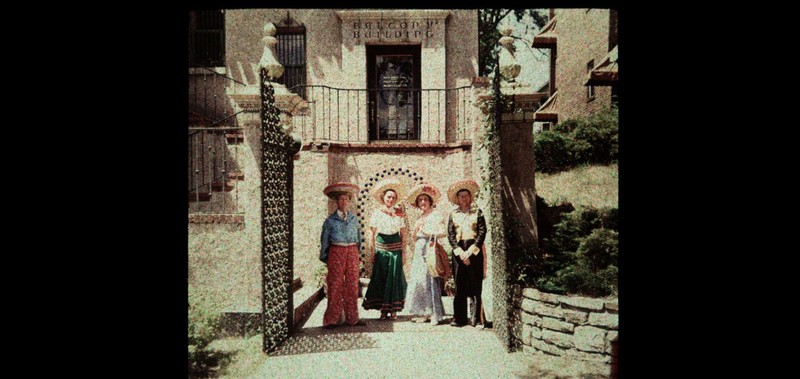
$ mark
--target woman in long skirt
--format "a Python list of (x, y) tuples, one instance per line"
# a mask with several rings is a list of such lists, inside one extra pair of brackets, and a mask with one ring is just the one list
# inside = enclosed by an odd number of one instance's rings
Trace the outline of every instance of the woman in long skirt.
[(433, 326), (440, 324), (444, 318), (444, 310), (441, 292), (443, 278), (431, 276), (427, 265), (429, 260), (436, 261), (436, 249), (434, 243), (438, 243), (438, 239), (446, 237), (446, 229), (445, 220), (438, 211), (433, 211), (433, 204), (438, 203), (440, 192), (434, 187), (428, 184), (420, 184), (412, 190), (408, 198), (409, 204), (422, 210), (422, 215), (414, 225), (415, 249), (408, 286), (408, 297), (409, 301), (408, 312), (416, 316), (412, 321), (417, 322), (431, 322)]
[(402, 206), (394, 207), (405, 186), (393, 177), (377, 184), (373, 190), (375, 199), (382, 205), (372, 213), (369, 223), (372, 233), (374, 256), (372, 275), (362, 305), (364, 309), (379, 309), (381, 313), (381, 320), (390, 319), (397, 320), (396, 312), (404, 309), (406, 289), (407, 284), (403, 270), (403, 236), (406, 230), (405, 215)]

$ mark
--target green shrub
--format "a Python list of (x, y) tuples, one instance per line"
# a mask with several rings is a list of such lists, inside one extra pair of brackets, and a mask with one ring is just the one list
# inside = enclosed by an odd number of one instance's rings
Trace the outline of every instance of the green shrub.
[(544, 173), (551, 173), (560, 171), (571, 167), (573, 163), (570, 151), (571, 149), (569, 138), (563, 134), (556, 131), (544, 131), (538, 134), (534, 140), (535, 170)]
[(215, 304), (205, 293), (194, 291), (190, 289), (189, 294), (188, 331), (188, 366), (190, 377), (208, 377), (211, 370), (220, 365), (219, 355), (207, 349), (209, 344), (218, 336), (221, 330), (222, 326), (221, 322), (222, 316)]
[(535, 165), (535, 170), (544, 173), (552, 173), (568, 169), (583, 164), (609, 164), (617, 161), (619, 149), (618, 132), (618, 111), (615, 106), (586, 117), (580, 117), (566, 120), (555, 125), (552, 131), (545, 131), (537, 134), (534, 139)]
[(578, 263), (582, 266), (586, 267), (593, 272), (597, 272), (604, 269), (610, 265), (616, 265), (618, 258), (618, 233), (612, 230), (600, 228), (592, 231), (590, 235), (584, 238), (577, 251)]
[(571, 153), (575, 164), (609, 164), (618, 160), (618, 119), (616, 107), (579, 120), (571, 131), (570, 136), (573, 141)]
[(604, 296), (614, 293), (617, 287), (618, 233), (603, 227), (592, 231), (590, 235), (583, 238), (575, 256), (574, 264), (565, 267), (558, 271), (556, 275), (562, 285), (570, 292), (594, 296)]
[(580, 207), (574, 211), (562, 215), (561, 221), (554, 225), (552, 236), (547, 245), (549, 250), (539, 253), (539, 259), (523, 256), (510, 259), (509, 266), (513, 275), (510, 279), (521, 284), (532, 285), (541, 290), (549, 292), (567, 292), (595, 296), (604, 296), (617, 292), (618, 233), (617, 228), (618, 210), (614, 208), (606, 208)]

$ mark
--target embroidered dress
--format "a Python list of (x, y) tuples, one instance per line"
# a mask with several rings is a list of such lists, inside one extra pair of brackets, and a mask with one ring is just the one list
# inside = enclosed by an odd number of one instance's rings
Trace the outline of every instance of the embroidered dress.
[(373, 212), (368, 226), (377, 228), (375, 240), (375, 258), (373, 264), (372, 275), (362, 305), (363, 309), (378, 309), (385, 312), (394, 312), (402, 310), (405, 304), (406, 282), (402, 262), (402, 241), (400, 233), (400, 229), (405, 226), (405, 218), (398, 216), (393, 216), (385, 213), (378, 209)]
[(422, 226), (416, 237), (414, 248), (415, 253), (412, 264), (408, 287), (408, 297), (409, 301), (408, 312), (414, 315), (423, 316), (431, 316), (432, 321), (441, 322), (445, 314), (441, 296), (442, 278), (434, 278), (430, 276), (426, 264), (427, 259), (436, 259), (435, 250), (429, 248), (430, 239), (425, 236), (431, 234), (440, 235), (445, 233), (445, 226), (443, 217), (438, 212), (434, 211), (420, 219)]

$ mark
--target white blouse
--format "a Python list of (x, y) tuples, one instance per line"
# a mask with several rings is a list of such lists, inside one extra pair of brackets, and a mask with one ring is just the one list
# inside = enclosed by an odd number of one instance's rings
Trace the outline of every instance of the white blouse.
[(436, 234), (435, 235), (445, 234), (446, 227), (445, 220), (440, 212), (432, 211), (430, 214), (419, 219), (418, 222), (421, 223), (421, 227), (417, 234), (417, 237), (423, 237), (426, 235)]
[(377, 233), (389, 235), (397, 233), (406, 225), (405, 221), (405, 217), (396, 216), (392, 216), (376, 208), (372, 213), (369, 224), (369, 227), (373, 227), (377, 229)]

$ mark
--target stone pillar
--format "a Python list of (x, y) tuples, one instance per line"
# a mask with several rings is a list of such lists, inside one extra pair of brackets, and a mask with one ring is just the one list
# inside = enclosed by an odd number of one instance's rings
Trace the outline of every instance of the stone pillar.
[(501, 91), (506, 98), (510, 97), (512, 108), (503, 110), (501, 141), (501, 162), (503, 169), (503, 202), (508, 224), (507, 228), (511, 233), (507, 235), (510, 251), (523, 254), (535, 254), (538, 249), (538, 231), (536, 217), (533, 135), (533, 113), (537, 96), (529, 85), (515, 83), (515, 78), (520, 74), (520, 67), (514, 56), (514, 40), (511, 36), (512, 28), (504, 28), (501, 32), (504, 36), (498, 41), (504, 47), (499, 56), (499, 70), (502, 77), (510, 84), (501, 86)]

